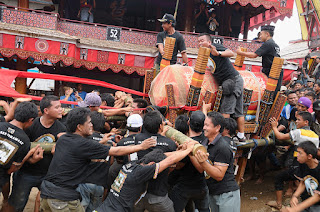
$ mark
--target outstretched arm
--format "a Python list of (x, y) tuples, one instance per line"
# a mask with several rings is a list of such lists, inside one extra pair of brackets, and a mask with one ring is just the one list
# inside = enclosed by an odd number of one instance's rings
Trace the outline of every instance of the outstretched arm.
[[(187, 156), (193, 149), (195, 142), (191, 141), (189, 141), (185, 143), (186, 147), (186, 149), (175, 151), (174, 154), (170, 154), (166, 159), (162, 160), (159, 164), (160, 165), (158, 173), (159, 173), (163, 171), (171, 165), (176, 163), (178, 162)], [(173, 153), (172, 151), (171, 153)]]
[(288, 133), (285, 134), (280, 132), (279, 131), (277, 127), (278, 124), (275, 118), (270, 118), (270, 123), (274, 132), (276, 138), (280, 140), (286, 140), (291, 139), (290, 134)]
[(126, 155), (143, 150), (145, 150), (156, 145), (156, 140), (153, 139), (153, 138), (149, 138), (145, 140), (140, 144), (139, 145), (127, 146), (123, 146), (111, 147), (109, 151), (109, 155), (112, 156), (119, 156)]
[(260, 55), (258, 55), (254, 52), (243, 52), (239, 46), (238, 49), (236, 51), (237, 54), (240, 55), (250, 58), (255, 58), (259, 56)]
[(226, 51), (221, 51), (221, 53), (220, 55), (215, 46), (211, 45), (209, 47), (211, 51), (211, 53), (213, 56), (228, 57), (232, 57), (234, 56), (234, 52), (229, 49), (224, 50)]

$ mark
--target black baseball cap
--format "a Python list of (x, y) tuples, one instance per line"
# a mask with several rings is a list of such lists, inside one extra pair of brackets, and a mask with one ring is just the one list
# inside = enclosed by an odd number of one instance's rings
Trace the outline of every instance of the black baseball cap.
[(315, 102), (314, 100), (313, 106), (313, 110), (316, 111), (320, 111), (320, 100), (316, 100)]
[(273, 32), (275, 28), (275, 26), (269, 25), (263, 25), (265, 26), (261, 26), (261, 31), (272, 31)]
[(160, 22), (175, 23), (175, 19), (173, 15), (169, 14), (166, 13), (162, 18), (163, 19), (158, 19), (159, 23)]

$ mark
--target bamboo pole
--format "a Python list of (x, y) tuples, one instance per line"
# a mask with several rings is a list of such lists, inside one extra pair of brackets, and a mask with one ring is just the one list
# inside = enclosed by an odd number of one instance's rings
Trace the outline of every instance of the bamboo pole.
[(123, 116), (116, 115), (112, 116), (108, 116), (105, 118), (107, 122), (108, 121), (126, 121), (127, 117), (126, 119), (126, 116)]
[(164, 54), (160, 63), (160, 71), (162, 71), (165, 67), (170, 65), (170, 62), (172, 58), (173, 54), (174, 47), (175, 45), (176, 39), (172, 37), (166, 37), (165, 42), (164, 50)]
[[(167, 131), (165, 135), (165, 136), (169, 138), (173, 138), (180, 144), (182, 144), (186, 142), (187, 141), (194, 141), (194, 140), (177, 130), (173, 128), (168, 126), (169, 129)], [(202, 151), (206, 153), (207, 151), (206, 147), (200, 144), (195, 144), (195, 145), (193, 149), (192, 154), (195, 155), (195, 154), (198, 150)]]
[(239, 149), (243, 149), (256, 147), (268, 145), (284, 145), (293, 144), (295, 143), (291, 140), (275, 140), (270, 138), (266, 138), (266, 140), (264, 139), (252, 139), (246, 140), (246, 143), (244, 144), (238, 144), (237, 147)]

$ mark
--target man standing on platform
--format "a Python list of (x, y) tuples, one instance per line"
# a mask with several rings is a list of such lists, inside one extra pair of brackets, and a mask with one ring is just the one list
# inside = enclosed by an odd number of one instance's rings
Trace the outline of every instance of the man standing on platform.
[(183, 37), (180, 33), (175, 30), (176, 21), (173, 15), (169, 14), (165, 14), (162, 19), (158, 19), (162, 24), (163, 31), (157, 34), (157, 42), (156, 47), (158, 48), (159, 52), (158, 56), (155, 63), (155, 67), (158, 73), (160, 70), (160, 65), (162, 58), (164, 54), (164, 49), (165, 41), (166, 37), (172, 37), (176, 39), (175, 43), (175, 47), (174, 47), (172, 59), (171, 58), (170, 63), (171, 65), (176, 64), (178, 51), (180, 51), (181, 55), (182, 55), (183, 63), (187, 63), (188, 62), (188, 58), (187, 58), (185, 41)]
[[(243, 52), (240, 47), (236, 50), (236, 54), (244, 56), (250, 58), (262, 57), (262, 72), (268, 76), (269, 78), (269, 75), (273, 61), (274, 57), (280, 57), (280, 49), (278, 45), (273, 41), (274, 29), (276, 27), (269, 25), (263, 25), (265, 26), (261, 26), (260, 39), (263, 43), (259, 49), (258, 49), (254, 52)], [(277, 91), (279, 91), (282, 83), (283, 73), (283, 71), (282, 71), (279, 78), (278, 83), (276, 90)]]
[(244, 132), (244, 127), (243, 104), (243, 80), (241, 76), (237, 70), (233, 66), (229, 58), (230, 57), (234, 56), (234, 53), (230, 50), (219, 44), (214, 44), (212, 43), (210, 35), (206, 33), (202, 33), (198, 38), (199, 46), (204, 47), (210, 48), (211, 50), (210, 56), (208, 61), (208, 65), (213, 76), (217, 82), (223, 89), (223, 94), (222, 101), (220, 107), (220, 111), (225, 118), (230, 118), (230, 115), (232, 115), (237, 119), (238, 129), (237, 137), (242, 141), (246, 140), (245, 139)]

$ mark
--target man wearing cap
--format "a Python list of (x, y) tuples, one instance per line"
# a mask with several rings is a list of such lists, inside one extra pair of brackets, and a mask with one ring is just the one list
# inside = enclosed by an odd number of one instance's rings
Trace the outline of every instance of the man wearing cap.
[[(123, 139), (120, 140), (117, 144), (117, 146), (126, 146), (135, 145), (136, 135), (140, 133), (142, 128), (143, 122), (143, 121), (142, 117), (138, 114), (132, 114), (127, 118), (127, 122), (126, 126), (127, 132)], [(118, 174), (121, 169), (121, 167), (127, 163), (138, 159), (137, 157), (137, 153), (133, 153), (129, 155), (115, 157), (116, 160), (114, 162), (111, 166), (109, 172), (107, 183), (107, 187), (109, 190), (111, 186)]]
[(307, 112), (312, 103), (310, 99), (306, 97), (303, 97), (299, 98), (297, 105), (297, 112), (301, 112), (302, 111)]
[(85, 100), (83, 101), (78, 102), (78, 106), (81, 107), (87, 107), (92, 111), (97, 111), (102, 113), (106, 116), (119, 115), (123, 115), (127, 112), (131, 111), (133, 109), (130, 107), (123, 108), (108, 110), (104, 110), (100, 109), (100, 107), (102, 103), (101, 97), (97, 94), (94, 92), (87, 94)]
[(308, 88), (312, 88), (313, 89), (315, 81), (316, 80), (312, 78), (308, 78), (307, 82), (307, 86)]
[(188, 60), (186, 52), (186, 47), (185, 42), (183, 37), (180, 33), (175, 30), (176, 21), (173, 15), (169, 14), (165, 14), (162, 19), (158, 19), (162, 24), (163, 31), (157, 34), (157, 42), (156, 47), (158, 48), (159, 52), (158, 56), (155, 62), (155, 67), (158, 73), (160, 70), (160, 63), (164, 54), (164, 49), (165, 41), (166, 37), (172, 37), (176, 39), (175, 45), (172, 58), (170, 61), (170, 65), (176, 64), (178, 51), (180, 51), (184, 63), (187, 64)]
[(91, 93), (87, 94), (84, 100), (85, 101), (82, 101), (78, 102), (78, 106), (81, 107), (90, 107), (88, 108), (92, 111), (99, 111), (99, 108), (102, 102), (100, 96), (95, 93)]

